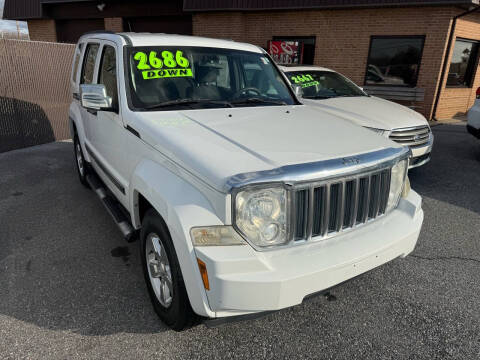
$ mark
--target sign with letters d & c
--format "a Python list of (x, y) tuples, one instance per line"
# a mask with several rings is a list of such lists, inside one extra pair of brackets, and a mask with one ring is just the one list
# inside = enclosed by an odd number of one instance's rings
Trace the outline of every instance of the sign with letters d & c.
[(268, 52), (277, 64), (299, 64), (302, 62), (303, 50), (303, 43), (296, 41), (277, 41), (273, 40), (268, 42)]

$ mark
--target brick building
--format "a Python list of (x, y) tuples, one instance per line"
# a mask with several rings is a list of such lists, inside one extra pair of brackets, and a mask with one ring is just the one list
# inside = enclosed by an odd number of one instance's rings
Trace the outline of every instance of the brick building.
[(330, 67), (342, 73), (367, 89), (382, 89), (382, 96), (397, 100), (406, 93), (421, 93), (422, 97), (408, 103), (429, 118), (443, 119), (466, 112), (473, 103), (480, 80), (478, 69), (478, 49), (480, 41), (480, 14), (478, 0), (246, 0), (166, 0), (162, 1), (66, 0), (6, 0), (4, 18), (28, 21), (31, 40), (73, 42), (84, 32), (94, 30), (163, 32), (225, 38), (252, 43), (266, 48), (269, 40), (287, 40), (302, 43), (304, 51), (303, 62)]

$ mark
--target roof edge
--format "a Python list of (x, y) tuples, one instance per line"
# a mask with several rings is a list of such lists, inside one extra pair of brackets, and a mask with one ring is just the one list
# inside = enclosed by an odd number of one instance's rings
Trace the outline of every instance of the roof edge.
[[(480, 0), (430, 0), (390, 1), (381, 0), (375, 1), (363, 1), (354, 4), (340, 0), (333, 0), (326, 4), (299, 5), (295, 5), (295, 1), (290, 1), (294, 5), (284, 6), (247, 6), (234, 6), (214, 7), (208, 6), (209, 1), (203, 1), (185, 0), (183, 8), (184, 12), (219, 12), (240, 11), (244, 12), (255, 11), (273, 11), (302, 10), (325, 9), (338, 9), (361, 8), (371, 8), (412, 7), (439, 6), (475, 6), (480, 4)], [(259, 3), (267, 3), (272, 2), (267, 0)], [(297, 1), (304, 4), (307, 1)], [(241, 3), (241, 0), (236, 2), (236, 4)], [(317, 1), (309, 1), (312, 3)], [(243, 2), (248, 3), (248, 1)]]

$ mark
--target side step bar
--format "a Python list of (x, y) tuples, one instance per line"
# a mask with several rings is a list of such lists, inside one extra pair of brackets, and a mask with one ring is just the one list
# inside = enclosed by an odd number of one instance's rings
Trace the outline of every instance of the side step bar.
[(95, 174), (87, 174), (86, 179), (91, 188), (97, 195), (115, 222), (122, 234), (124, 238), (127, 242), (131, 242), (135, 241), (136, 237), (136, 232), (130, 223), (129, 219), (121, 208), (121, 206), (108, 192), (101, 181)]

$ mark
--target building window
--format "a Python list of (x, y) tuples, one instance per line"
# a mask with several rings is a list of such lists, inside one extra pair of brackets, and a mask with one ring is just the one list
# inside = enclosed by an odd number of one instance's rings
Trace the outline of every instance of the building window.
[(372, 36), (370, 45), (365, 78), (365, 85), (379, 85), (416, 87), (424, 43), (424, 36), (393, 36), (388, 37), (380, 36)]
[(462, 39), (457, 39), (454, 47), (447, 80), (447, 86), (454, 87), (472, 87), (477, 62), (478, 48), (478, 42)]

